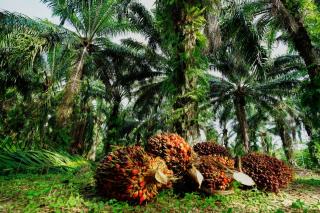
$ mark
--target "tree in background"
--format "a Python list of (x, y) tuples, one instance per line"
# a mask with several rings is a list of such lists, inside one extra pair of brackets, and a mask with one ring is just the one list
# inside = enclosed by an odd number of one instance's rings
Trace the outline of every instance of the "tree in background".
[(76, 30), (72, 33), (74, 41), (72, 44), (77, 51), (69, 76), (69, 79), (64, 89), (64, 95), (61, 103), (58, 109), (57, 116), (57, 120), (61, 127), (63, 126), (71, 115), (75, 98), (79, 93), (81, 87), (81, 83), (84, 73), (84, 67), (88, 59), (90, 62), (90, 54), (98, 48), (101, 40), (109, 36), (113, 36), (119, 33), (122, 33), (130, 29), (129, 25), (125, 22), (121, 22), (117, 20), (117, 7), (119, 6), (119, 2), (110, 0), (106, 1), (95, 0), (91, 1), (71, 1), (65, 0), (61, 1), (53, 0), (43, 0), (43, 2), (53, 9), (55, 15), (60, 16), (62, 23), (66, 21)]
[[(281, 30), (287, 35), (285, 41), (293, 46), (293, 49), (296, 50), (303, 59), (306, 65), (306, 69), (309, 75), (309, 80), (306, 81), (304, 87), (304, 94), (301, 99), (307, 114), (312, 114), (313, 129), (314, 133), (313, 136), (317, 137), (320, 125), (318, 117), (319, 117), (320, 95), (319, 91), (320, 85), (320, 68), (319, 39), (320, 32), (318, 31), (320, 24), (319, 13), (316, 9), (315, 1), (311, 0), (297, 1), (299, 0), (276, 0), (262, 1), (259, 0), (252, 3), (243, 2), (244, 7), (249, 8), (258, 20), (258, 25), (266, 30), (265, 28)], [(317, 144), (310, 143), (310, 151), (315, 150), (311, 147)], [(315, 153), (312, 154), (314, 157)]]
[[(241, 10), (237, 10), (230, 18), (226, 18), (222, 27), (222, 35), (224, 44), (220, 49), (213, 59), (214, 69), (214, 73), (210, 81), (211, 87), (210, 95), (213, 104), (218, 107), (230, 105), (234, 108), (239, 127), (239, 137), (246, 153), (250, 151), (247, 107), (252, 104), (262, 108), (267, 108), (277, 103), (281, 102), (281, 97), (288, 95), (293, 88), (298, 84), (298, 71), (299, 64), (297, 57), (291, 56), (280, 57), (275, 59), (267, 58), (266, 52), (260, 44), (260, 38), (254, 28), (246, 19)], [(246, 37), (241, 36), (246, 34)]]

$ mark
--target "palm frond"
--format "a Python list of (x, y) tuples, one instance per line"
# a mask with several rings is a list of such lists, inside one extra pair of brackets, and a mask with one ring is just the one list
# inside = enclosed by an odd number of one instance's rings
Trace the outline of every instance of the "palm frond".
[(11, 151), (0, 149), (0, 173), (4, 174), (12, 172), (31, 172), (29, 171), (38, 172), (46, 172), (51, 170), (56, 171), (56, 170), (61, 171), (68, 171), (72, 170), (77, 169), (84, 166), (89, 166), (89, 163), (81, 157), (73, 156), (65, 152), (54, 152), (47, 150), (33, 150), (25, 151), (21, 150)]

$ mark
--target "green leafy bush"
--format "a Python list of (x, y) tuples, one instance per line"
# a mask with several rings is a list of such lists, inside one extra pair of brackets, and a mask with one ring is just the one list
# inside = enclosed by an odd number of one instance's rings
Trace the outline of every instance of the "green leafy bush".
[(268, 191), (277, 192), (282, 188), (286, 187), (293, 179), (293, 170), (282, 161), (274, 157), (269, 156), (262, 154), (256, 153), (252, 153), (247, 155), (242, 158), (242, 163), (243, 171), (247, 174), (253, 178), (259, 189)]
[(308, 149), (303, 149), (305, 150), (297, 150), (295, 153), (295, 162), (297, 165), (297, 166), (301, 168), (312, 169), (315, 167), (314, 162), (313, 162)]

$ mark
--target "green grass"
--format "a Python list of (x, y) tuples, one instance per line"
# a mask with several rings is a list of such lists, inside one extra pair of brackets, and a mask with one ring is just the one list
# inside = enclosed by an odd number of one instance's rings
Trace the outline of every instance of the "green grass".
[(317, 179), (312, 178), (308, 179), (300, 179), (296, 180), (296, 183), (307, 185), (312, 186), (316, 186), (320, 187), (320, 179)]
[[(132, 206), (125, 202), (119, 202), (115, 200), (109, 200), (96, 196), (94, 188), (93, 172), (89, 167), (85, 167), (80, 170), (75, 172), (51, 173), (42, 175), (36, 174), (20, 174), (5, 176), (0, 176), (0, 212), (151, 212), (225, 212), (225, 213), (238, 212), (320, 212), (320, 189), (319, 185), (320, 179), (319, 175), (311, 178), (299, 178), (287, 189), (277, 195), (254, 190), (248, 191), (235, 190), (235, 194), (224, 196), (220, 195), (206, 196), (195, 193), (190, 193), (180, 197), (171, 190), (164, 191), (153, 201), (143, 206)], [(316, 197), (312, 198), (312, 195), (318, 196), (318, 201)]]

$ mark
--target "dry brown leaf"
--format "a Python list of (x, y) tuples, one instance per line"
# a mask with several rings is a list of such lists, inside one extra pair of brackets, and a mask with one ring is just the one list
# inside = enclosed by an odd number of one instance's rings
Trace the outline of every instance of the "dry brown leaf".
[(157, 172), (155, 174), (155, 178), (159, 183), (163, 184), (167, 184), (168, 182), (168, 178), (164, 173), (159, 170), (157, 170)]
[(201, 187), (202, 183), (204, 179), (204, 178), (200, 171), (193, 166), (192, 167), (192, 168), (188, 170), (188, 173), (192, 179), (193, 180), (198, 184), (199, 190)]
[(241, 172), (234, 172), (233, 174), (233, 178), (237, 181), (244, 185), (249, 186), (254, 186), (255, 184), (255, 183), (251, 177)]

